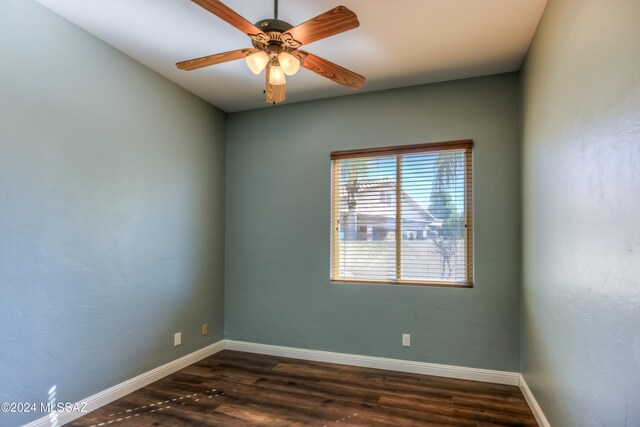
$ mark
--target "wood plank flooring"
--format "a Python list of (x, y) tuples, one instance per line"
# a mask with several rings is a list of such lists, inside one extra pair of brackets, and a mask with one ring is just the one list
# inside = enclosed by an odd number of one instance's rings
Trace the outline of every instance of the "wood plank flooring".
[(445, 425), (481, 427), (494, 426), (538, 426), (518, 387), (308, 361), (225, 350), (147, 386), (68, 424), (73, 427), (194, 426), (435, 426)]

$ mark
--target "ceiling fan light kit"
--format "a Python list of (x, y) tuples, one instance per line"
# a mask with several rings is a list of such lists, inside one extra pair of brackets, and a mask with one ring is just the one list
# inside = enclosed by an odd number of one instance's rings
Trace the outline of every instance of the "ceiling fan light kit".
[(266, 100), (270, 105), (285, 101), (285, 92), (286, 76), (294, 76), (302, 67), (352, 89), (363, 88), (366, 78), (356, 73), (298, 48), (304, 45), (359, 27), (359, 23), (355, 14), (344, 6), (336, 7), (295, 27), (287, 22), (278, 19), (278, 2), (274, 0), (274, 19), (263, 19), (254, 25), (218, 0), (191, 0), (195, 3), (246, 34), (252, 39), (253, 48), (243, 49), (183, 61), (176, 64), (179, 69), (189, 71), (212, 65), (243, 58), (251, 72), (257, 75), (266, 69), (265, 88)]
[(266, 67), (269, 62), (269, 56), (266, 52), (262, 51), (256, 51), (258, 52), (248, 54), (245, 59), (246, 63), (248, 67), (253, 73), (257, 75), (261, 73)]
[(283, 52), (278, 55), (278, 61), (284, 72), (288, 76), (293, 76), (299, 71), (300, 67), (300, 61), (292, 55), (287, 52)]
[(286, 83), (285, 73), (280, 65), (278, 65), (277, 60), (272, 63), (270, 67), (268, 79), (270, 84), (278, 86)]

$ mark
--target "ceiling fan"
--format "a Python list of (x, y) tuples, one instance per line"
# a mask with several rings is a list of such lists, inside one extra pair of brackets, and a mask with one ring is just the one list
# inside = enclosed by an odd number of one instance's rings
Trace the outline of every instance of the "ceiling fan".
[(267, 103), (276, 104), (285, 100), (285, 75), (294, 75), (301, 66), (316, 73), (352, 89), (362, 88), (365, 83), (365, 77), (322, 58), (298, 48), (304, 45), (359, 27), (359, 22), (355, 13), (344, 6), (338, 6), (295, 27), (287, 22), (278, 19), (278, 0), (274, 0), (274, 19), (264, 19), (252, 24), (223, 3), (217, 0), (191, 0), (195, 3), (246, 34), (252, 39), (253, 48), (241, 49), (183, 61), (176, 64), (177, 68), (189, 71), (234, 60), (245, 58), (248, 67), (256, 75), (266, 69), (266, 83), (265, 91)]

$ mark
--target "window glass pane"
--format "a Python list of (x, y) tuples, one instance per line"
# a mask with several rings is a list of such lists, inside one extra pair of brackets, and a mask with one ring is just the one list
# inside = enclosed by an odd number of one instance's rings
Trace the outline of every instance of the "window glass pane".
[(447, 281), (465, 282), (467, 273), (465, 235), (465, 166), (464, 149), (437, 152), (402, 155), (401, 179), (402, 197), (401, 209), (402, 227), (401, 262), (401, 276), (402, 280)]
[(339, 278), (395, 280), (396, 276), (396, 242), (395, 238), (396, 222), (396, 156), (391, 156), (369, 158), (347, 159), (339, 161), (339, 217), (338, 272)]

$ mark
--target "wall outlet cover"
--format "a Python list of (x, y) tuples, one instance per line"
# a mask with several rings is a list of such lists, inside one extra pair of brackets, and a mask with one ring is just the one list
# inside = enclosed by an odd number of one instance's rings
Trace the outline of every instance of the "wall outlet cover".
[(409, 334), (402, 334), (402, 345), (405, 347), (410, 347), (411, 345), (411, 335)]

